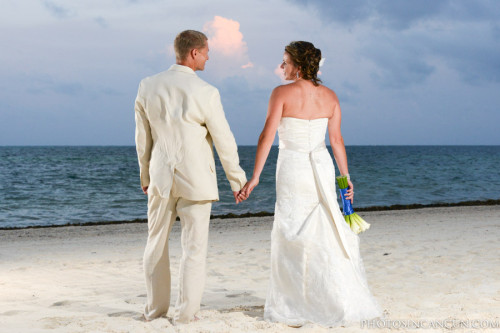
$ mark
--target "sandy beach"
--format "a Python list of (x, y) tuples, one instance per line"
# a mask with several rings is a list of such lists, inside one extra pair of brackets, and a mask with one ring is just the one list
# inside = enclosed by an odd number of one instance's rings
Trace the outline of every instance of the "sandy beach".
[[(361, 323), (329, 329), (309, 324), (300, 328), (291, 328), (285, 325), (265, 322), (262, 318), (269, 272), (270, 233), (274, 217), (267, 217), (212, 220), (207, 263), (207, 282), (198, 321), (187, 325), (173, 326), (167, 317), (147, 322), (140, 320), (145, 299), (145, 288), (142, 270), (142, 256), (147, 234), (147, 225), (143, 223), (12, 230), (0, 230), (0, 332), (276, 332), (334, 332), (387, 331), (390, 327), (408, 331), (401, 326), (412, 321), (423, 324), (418, 332), (449, 331), (439, 325), (457, 325), (460, 320), (477, 328), (453, 326), (456, 331), (491, 332), (500, 331), (500, 327), (487, 328), (500, 322), (500, 206), (475, 206), (471, 207), (433, 208), (393, 211), (365, 212), (361, 214), (371, 225), (371, 229), (361, 235), (361, 251), (371, 289), (385, 311), (385, 321), (371, 326)], [(173, 287), (172, 305), (176, 299), (180, 243), (180, 224), (176, 223), (171, 235), (170, 246)]]

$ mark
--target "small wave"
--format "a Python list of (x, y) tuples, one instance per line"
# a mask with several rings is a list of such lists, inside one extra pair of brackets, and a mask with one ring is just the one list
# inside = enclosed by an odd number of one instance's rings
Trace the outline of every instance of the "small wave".
[[(366, 211), (379, 211), (402, 210), (407, 210), (427, 208), (448, 207), (473, 206), (485, 206), (500, 205), (500, 199), (490, 199), (486, 200), (482, 200), (466, 201), (451, 203), (414, 204), (383, 206), (375, 206), (359, 208), (355, 208), (355, 212)], [(139, 223), (147, 223), (147, 219), (134, 219), (132, 220), (105, 221), (74, 223), (69, 223), (57, 225), (39, 225), (15, 227), (0, 227), (0, 230), (36, 229), (41, 228), (53, 228), (73, 226), (84, 226), (107, 225), (116, 224)], [(260, 217), (274, 216), (274, 212), (260, 211), (262, 212), (248, 212), (240, 214), (231, 213), (220, 215), (211, 215), (210, 219), (232, 219), (237, 218)]]

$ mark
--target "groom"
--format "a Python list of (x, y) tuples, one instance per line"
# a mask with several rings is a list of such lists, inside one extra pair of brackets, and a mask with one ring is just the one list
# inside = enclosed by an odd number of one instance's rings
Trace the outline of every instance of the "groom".
[(237, 203), (241, 202), (237, 195), (246, 182), (245, 172), (240, 168), (236, 142), (224, 114), (218, 90), (198, 77), (194, 71), (204, 70), (209, 51), (207, 37), (199, 31), (185, 30), (177, 36), (174, 43), (176, 62), (168, 70), (142, 80), (139, 87), (135, 105), (136, 132), (135, 137), (140, 170), (141, 187), (148, 196), (148, 237), (143, 262), (146, 280), (147, 298), (144, 317), (149, 320), (165, 315), (169, 309), (170, 299), (170, 267), (168, 249), (169, 234), (176, 217), (180, 216), (182, 232), (181, 236), (182, 252), (179, 277), (179, 292), (175, 308), (174, 323), (186, 323), (195, 318), (195, 314), (199, 309), (205, 281), (205, 268), (211, 203), (219, 200), (213, 152), (214, 144)]

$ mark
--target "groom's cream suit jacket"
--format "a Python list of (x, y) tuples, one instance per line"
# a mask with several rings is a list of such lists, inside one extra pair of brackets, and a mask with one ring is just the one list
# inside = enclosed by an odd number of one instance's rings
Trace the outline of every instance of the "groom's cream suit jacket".
[(198, 77), (191, 68), (180, 65), (172, 65), (169, 70), (141, 80), (135, 104), (136, 130), (135, 138), (140, 170), (141, 186), (148, 186), (148, 194), (161, 196), (167, 198), (171, 195), (195, 201), (212, 200), (219, 200), (213, 150), (214, 145), (233, 191), (238, 191), (246, 184), (246, 175), (239, 165), (236, 142), (225, 117), (218, 90)]

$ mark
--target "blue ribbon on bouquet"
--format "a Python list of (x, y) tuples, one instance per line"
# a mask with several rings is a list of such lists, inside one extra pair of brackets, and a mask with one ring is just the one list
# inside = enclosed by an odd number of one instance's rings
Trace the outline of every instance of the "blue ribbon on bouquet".
[(348, 188), (344, 188), (346, 189), (339, 189), (341, 195), (343, 206), (343, 214), (346, 215), (350, 215), (354, 213), (353, 207), (352, 206), (351, 201), (346, 199), (345, 196), (347, 192)]

